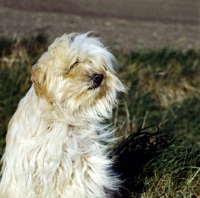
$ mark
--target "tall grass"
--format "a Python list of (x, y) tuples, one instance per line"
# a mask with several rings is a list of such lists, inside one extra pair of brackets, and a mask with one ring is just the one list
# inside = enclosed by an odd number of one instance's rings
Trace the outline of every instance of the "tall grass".
[(129, 93), (125, 96), (121, 96), (121, 105), (115, 111), (114, 123), (118, 128), (118, 135), (123, 137), (120, 145), (115, 146), (114, 152), (118, 157), (116, 164), (117, 170), (122, 174), (121, 178), (125, 180), (126, 193), (131, 197), (155, 198), (167, 197), (195, 197), (200, 196), (200, 188), (199, 184), (200, 180), (200, 126), (199, 122), (200, 104), (200, 51), (190, 50), (185, 52), (172, 49), (162, 49), (138, 52), (133, 52), (127, 55), (117, 54), (121, 64), (118, 69), (119, 74), (129, 88)]
[[(200, 51), (192, 50), (184, 51), (167, 48), (165, 49), (133, 52), (128, 54), (123, 54), (115, 51), (119, 64), (117, 71), (120, 77), (129, 89), (128, 94), (119, 95), (120, 103), (114, 111), (112, 119), (114, 126), (118, 128), (116, 136), (121, 138), (112, 146), (112, 156), (116, 157), (115, 168), (121, 175), (125, 188), (121, 190), (124, 197), (141, 197), (145, 198), (176, 197), (196, 197), (200, 196), (200, 150), (199, 146), (200, 142), (200, 127), (199, 123), (200, 103)], [(0, 157), (2, 156), (5, 143), (5, 137), (8, 123), (12, 115), (16, 109), (19, 101), (24, 95), (30, 86), (30, 74), (31, 66), (36, 62), (39, 57), (47, 48), (47, 39), (46, 35), (42, 34), (37, 36), (23, 39), (24, 40), (13, 40), (5, 38), (0, 38)]]
[[(142, 52), (134, 52), (127, 55), (118, 55), (118, 59), (120, 59), (122, 63), (118, 69), (119, 70), (119, 74), (129, 88), (129, 92), (124, 101), (125, 101), (127, 108), (121, 108), (119, 114), (122, 121), (125, 114), (130, 117), (128, 129), (135, 130), (141, 126), (150, 126), (153, 124), (158, 124), (159, 126), (165, 123), (171, 122), (176, 123), (176, 128), (177, 132), (187, 134), (194, 139), (198, 138), (200, 126), (198, 124), (198, 116), (200, 112), (200, 104), (199, 100), (200, 96), (200, 82), (199, 78), (200, 74), (200, 51), (191, 50), (184, 52), (171, 49), (161, 49), (161, 50)], [(128, 109), (128, 113), (124, 110)]]

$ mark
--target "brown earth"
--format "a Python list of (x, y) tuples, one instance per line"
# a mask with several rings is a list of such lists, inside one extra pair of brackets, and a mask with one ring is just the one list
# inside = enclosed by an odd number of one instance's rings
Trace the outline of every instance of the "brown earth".
[(0, 36), (15, 37), (21, 37), (39, 33), (45, 31), (49, 36), (50, 42), (64, 33), (77, 32), (95, 31), (96, 35), (100, 36), (104, 42), (116, 49), (127, 51), (141, 49), (156, 48), (160, 48), (168, 46), (173, 47), (186, 49), (191, 48), (200, 48), (200, 2), (197, 0), (140, 0), (59, 0), (0, 0)]

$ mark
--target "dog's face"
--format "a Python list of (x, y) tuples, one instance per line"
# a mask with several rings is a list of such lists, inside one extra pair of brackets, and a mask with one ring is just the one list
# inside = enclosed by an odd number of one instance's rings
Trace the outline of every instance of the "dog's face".
[(115, 74), (113, 67), (114, 59), (111, 53), (101, 44), (97, 38), (89, 37), (85, 34), (76, 35), (75, 33), (70, 35), (64, 35), (61, 37), (56, 39), (53, 44), (49, 47), (48, 51), (43, 55), (32, 69), (32, 80), (34, 84), (34, 88), (37, 95), (47, 100), (50, 105), (63, 113), (75, 118), (87, 118), (91, 120), (98, 120), (104, 117), (109, 118), (113, 105), (117, 102), (116, 97), (116, 93), (120, 91), (126, 91), (123, 85)]

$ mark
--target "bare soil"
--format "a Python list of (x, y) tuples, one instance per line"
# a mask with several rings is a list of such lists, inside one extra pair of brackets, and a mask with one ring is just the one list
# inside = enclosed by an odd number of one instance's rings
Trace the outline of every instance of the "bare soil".
[(2, 36), (18, 38), (43, 32), (46, 32), (49, 36), (49, 41), (52, 42), (56, 37), (60, 36), (64, 33), (94, 31), (96, 35), (100, 37), (106, 44), (111, 46), (115, 49), (121, 50), (125, 52), (132, 50), (156, 48), (171, 47), (186, 49), (191, 48), (200, 49), (200, 2), (197, 0), (161, 0), (100, 0), (42, 0), (0, 0), (0, 36)]

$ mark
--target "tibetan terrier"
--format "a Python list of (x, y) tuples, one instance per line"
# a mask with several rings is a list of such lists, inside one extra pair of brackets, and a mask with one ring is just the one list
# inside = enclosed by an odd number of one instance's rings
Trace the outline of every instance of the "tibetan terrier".
[(111, 117), (112, 110), (113, 106), (117, 104), (117, 92), (124, 92), (125, 88), (117, 76), (113, 68), (115, 61), (114, 57), (103, 45), (97, 38), (88, 36), (88, 34), (65, 34), (61, 37), (56, 39), (38, 61), (32, 68), (32, 86), (24, 98), (20, 101), (17, 109), (9, 124), (6, 140), (6, 146), (5, 153), (2, 160), (3, 161), (2, 176), (0, 186), (0, 198), (105, 198), (114, 196), (112, 192), (118, 189), (120, 181), (116, 175), (112, 173), (112, 161), (108, 155), (107, 147), (105, 142), (109, 142), (113, 132), (109, 127), (102, 124), (103, 120)]

